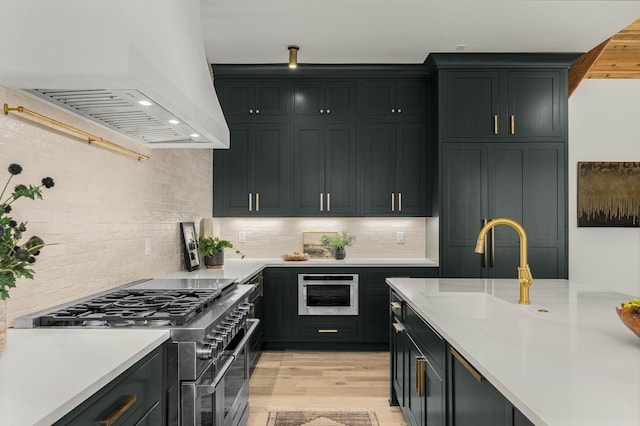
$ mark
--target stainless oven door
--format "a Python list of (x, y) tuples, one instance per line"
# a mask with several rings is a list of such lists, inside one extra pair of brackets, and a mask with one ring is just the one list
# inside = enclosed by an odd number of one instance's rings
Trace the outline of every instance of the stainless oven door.
[(248, 416), (249, 376), (249, 367), (248, 363), (250, 347), (249, 342), (258, 325), (259, 320), (251, 319), (247, 321), (248, 328), (237, 344), (227, 348), (224, 355), (218, 360), (216, 365), (211, 364), (195, 382), (184, 382), (181, 386), (181, 425), (206, 426), (238, 426), (246, 424)]

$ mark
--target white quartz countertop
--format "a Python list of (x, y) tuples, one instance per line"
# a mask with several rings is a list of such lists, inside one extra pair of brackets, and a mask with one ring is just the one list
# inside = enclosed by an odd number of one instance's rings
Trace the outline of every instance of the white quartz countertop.
[(171, 274), (166, 278), (191, 278), (196, 279), (200, 278), (204, 279), (217, 278), (238, 278), (240, 282), (249, 278), (267, 267), (438, 267), (438, 263), (426, 258), (347, 258), (343, 260), (323, 259), (310, 259), (306, 261), (285, 261), (280, 258), (266, 258), (225, 259), (225, 262), (220, 269), (208, 269), (204, 266), (200, 269), (192, 271), (182, 271)]
[(169, 330), (130, 330), (60, 329), (9, 329), (6, 348), (0, 355), (0, 424), (10, 426), (51, 425), (152, 351), (169, 338)]
[(390, 286), (402, 296), (413, 309), (437, 331), (525, 415), (537, 425), (640, 425), (640, 339), (619, 320), (614, 307), (631, 300), (632, 296), (596, 288), (568, 280), (536, 280), (530, 290), (531, 306), (518, 305), (518, 280), (466, 279), (394, 279), (387, 280)]

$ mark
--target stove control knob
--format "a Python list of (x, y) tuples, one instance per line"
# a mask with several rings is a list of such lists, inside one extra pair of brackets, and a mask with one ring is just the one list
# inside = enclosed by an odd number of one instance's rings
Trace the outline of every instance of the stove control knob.
[(213, 350), (212, 346), (208, 344), (205, 344), (200, 347), (196, 347), (196, 354), (199, 359), (204, 359), (204, 360), (213, 358)]

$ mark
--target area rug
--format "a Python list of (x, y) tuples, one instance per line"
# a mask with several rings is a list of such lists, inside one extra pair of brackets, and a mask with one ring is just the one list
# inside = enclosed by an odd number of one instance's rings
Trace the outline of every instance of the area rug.
[(300, 410), (284, 409), (270, 411), (268, 419), (267, 426), (380, 426), (374, 411), (367, 410), (347, 410), (325, 409)]

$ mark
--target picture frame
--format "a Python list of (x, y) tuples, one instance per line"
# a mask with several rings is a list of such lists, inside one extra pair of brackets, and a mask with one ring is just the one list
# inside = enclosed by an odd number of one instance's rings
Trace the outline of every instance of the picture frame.
[(197, 234), (196, 235), (195, 227), (193, 222), (181, 222), (180, 225), (184, 248), (183, 248), (186, 270), (192, 271), (200, 268), (201, 263), (200, 258)]
[(303, 232), (303, 253), (307, 254), (310, 258), (323, 259), (328, 259), (333, 258), (333, 255), (327, 246), (321, 243), (322, 236), (327, 235), (338, 237), (340, 233), (332, 231), (330, 232)]
[(640, 227), (640, 222), (640, 176), (640, 162), (577, 162), (577, 227)]

